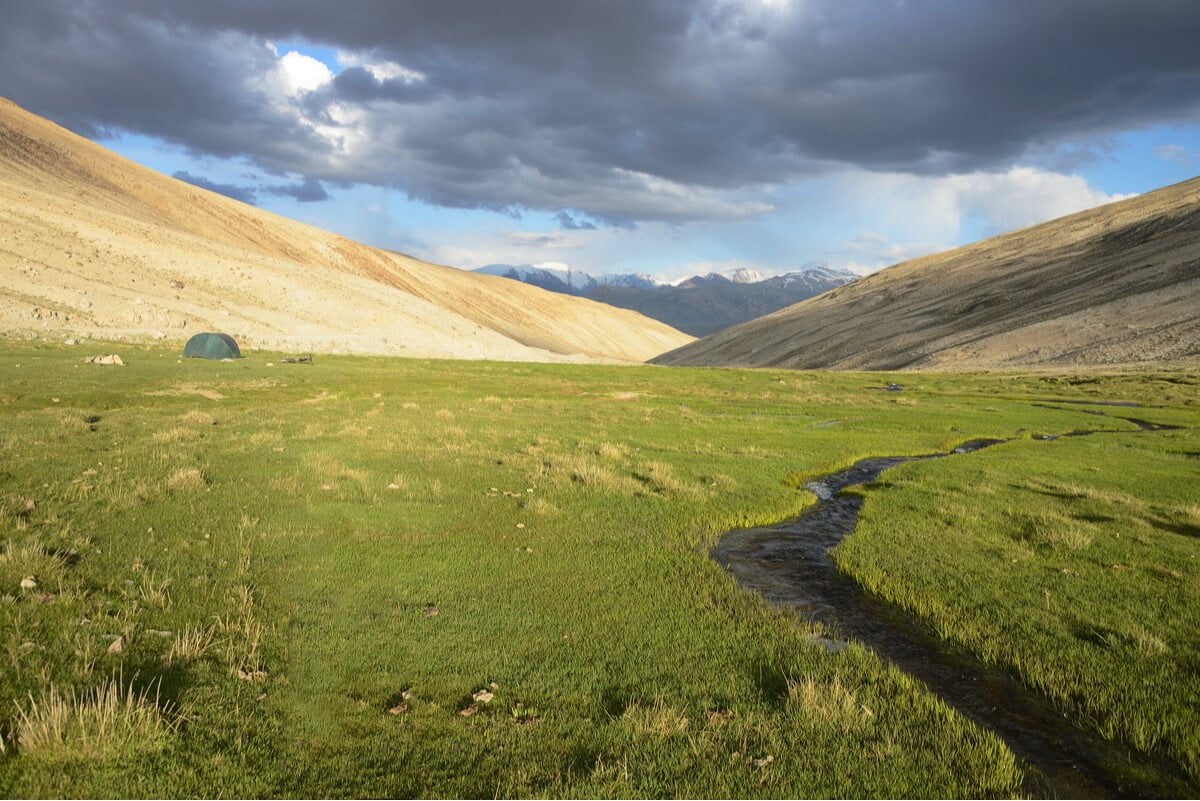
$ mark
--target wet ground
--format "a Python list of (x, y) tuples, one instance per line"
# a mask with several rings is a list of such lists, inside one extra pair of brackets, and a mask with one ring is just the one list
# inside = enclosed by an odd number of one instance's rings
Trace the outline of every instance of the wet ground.
[(925, 683), (929, 689), (974, 722), (1000, 736), (1028, 768), (1024, 792), (1040, 797), (1123, 798), (1187, 796), (1195, 791), (1176, 769), (1079, 727), (1007, 671), (988, 666), (960, 648), (940, 640), (910, 615), (867, 594), (855, 583), (838, 572), (827, 552), (855, 528), (862, 498), (838, 493), (844, 488), (874, 481), (884, 470), (907, 461), (942, 457), (971, 458), (964, 455), (1004, 441), (978, 440), (956, 448), (951, 454), (865, 459), (847, 469), (806, 484), (820, 501), (799, 517), (774, 526), (732, 531), (723, 537), (711, 555), (743, 586), (758, 592), (774, 604), (793, 608), (809, 619), (821, 622), (836, 638), (819, 641), (831, 650), (843, 647), (847, 641), (857, 641)]

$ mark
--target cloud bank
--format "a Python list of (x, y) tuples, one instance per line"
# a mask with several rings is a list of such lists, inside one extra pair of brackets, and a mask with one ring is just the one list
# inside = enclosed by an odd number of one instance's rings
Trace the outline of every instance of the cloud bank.
[[(839, 171), (932, 178), (997, 175), (991, 192), (1036, 190), (1040, 203), (1053, 205), (1071, 190), (1010, 171), (1018, 163), (1058, 157), (1087, 158), (1075, 145), (1139, 125), (1200, 121), (1200, 20), (1193, 0), (1061, 0), (1052, 3), (838, 0), (612, 0), (404, 3), (381, 0), (257, 0), (9, 0), (0, 32), (0, 94), (89, 136), (123, 130), (162, 139), (198, 154), (244, 159), (267, 174), (304, 176), (294, 187), (224, 188), (245, 192), (285, 192), (305, 201), (325, 195), (321, 182), (383, 186), (439, 206), (556, 213), (563, 229), (754, 218), (775, 211), (772, 188)], [(987, 200), (969, 182), (944, 190), (1006, 225), (1014, 204)], [(279, 43), (306, 42), (338, 52), (336, 69)]]

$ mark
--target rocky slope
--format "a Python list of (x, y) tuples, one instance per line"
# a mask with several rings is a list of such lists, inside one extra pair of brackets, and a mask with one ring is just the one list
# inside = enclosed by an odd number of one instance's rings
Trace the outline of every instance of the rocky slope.
[(986, 240), (963, 248), (905, 262), (775, 313), (721, 332), (654, 359), (658, 364), (781, 367), (804, 369), (954, 369), (1083, 368), (1122, 365), (1197, 364), (1200, 360), (1200, 178)]
[(640, 315), (583, 299), (545, 292), (519, 283), (426, 263), (404, 255), (377, 249), (272, 214), (145, 169), (0, 98), (0, 330), (15, 335), (163, 338), (181, 341), (199, 330), (217, 330), (232, 334), (246, 348), (538, 361), (563, 360), (640, 361), (690, 341), (691, 337)]

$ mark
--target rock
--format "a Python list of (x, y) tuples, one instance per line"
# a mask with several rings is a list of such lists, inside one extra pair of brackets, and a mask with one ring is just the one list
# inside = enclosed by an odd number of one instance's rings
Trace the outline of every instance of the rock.
[(489, 703), (494, 699), (494, 694), (488, 690), (482, 689), (473, 694), (473, 700), (478, 703)]
[(821, 482), (813, 481), (805, 484), (805, 489), (811, 492), (822, 500), (830, 500), (833, 496), (833, 492), (829, 486)]
[(30, 575), (22, 579), (20, 583), (21, 590), (32, 590), (38, 586), (38, 582), (34, 576)]
[(112, 643), (107, 650), (107, 653), (113, 655), (122, 653), (124, 644), (124, 636), (118, 636)]
[(110, 355), (102, 355), (90, 357), (85, 357), (84, 362), (94, 364), (124, 366), (124, 362), (120, 356), (115, 353)]

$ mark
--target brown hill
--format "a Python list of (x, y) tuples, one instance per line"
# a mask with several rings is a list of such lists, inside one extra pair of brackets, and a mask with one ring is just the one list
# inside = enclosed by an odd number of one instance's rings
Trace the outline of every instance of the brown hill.
[(184, 339), (199, 330), (220, 330), (234, 335), (244, 346), (291, 350), (535, 361), (594, 360), (640, 362), (693, 339), (657, 321), (591, 301), (550, 293), (509, 280), (443, 267), (365, 245), (258, 209), (145, 169), (0, 98), (0, 331), (41, 335)]
[(655, 363), (673, 365), (775, 367), (802, 369), (967, 369), (1119, 366), (1200, 363), (1200, 178), (986, 240), (960, 249), (908, 261), (773, 314), (718, 333), (653, 359)]

